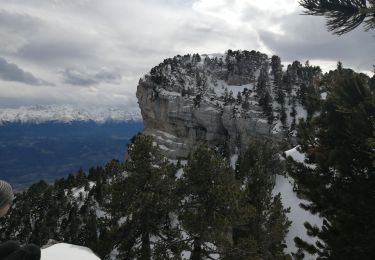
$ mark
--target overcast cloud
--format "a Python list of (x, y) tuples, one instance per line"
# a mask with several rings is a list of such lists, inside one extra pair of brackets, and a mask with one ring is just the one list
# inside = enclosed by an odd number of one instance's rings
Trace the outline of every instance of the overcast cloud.
[(229, 49), (253, 49), (280, 56), (285, 63), (297, 59), (303, 62), (308, 59), (315, 65), (320, 65), (327, 70), (341, 60), (345, 66), (362, 71), (370, 71), (375, 63), (373, 52), (375, 40), (372, 33), (362, 32), (362, 28), (340, 37), (334, 36), (327, 32), (322, 18), (299, 15), (302, 11), (295, 0), (125, 0), (0, 0), (0, 107), (13, 107), (21, 105), (61, 103), (67, 103), (87, 105), (120, 105), (132, 110), (137, 109), (135, 93), (139, 78), (164, 59), (178, 54), (193, 53), (222, 53)]
[(8, 62), (4, 59), (0, 57), (0, 79), (4, 81), (8, 81), (19, 82), (24, 83), (28, 85), (52, 85), (52, 84), (37, 78), (30, 73), (23, 70), (16, 65)]

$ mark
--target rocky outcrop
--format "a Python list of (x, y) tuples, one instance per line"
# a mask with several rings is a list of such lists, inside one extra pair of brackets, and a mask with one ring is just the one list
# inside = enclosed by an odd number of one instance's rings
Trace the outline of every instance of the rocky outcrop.
[(153, 86), (148, 83), (141, 81), (138, 87), (137, 95), (142, 114), (144, 121), (144, 133), (150, 135), (154, 136), (156, 141), (164, 152), (171, 158), (186, 158), (191, 150), (199, 144), (208, 142), (214, 145), (218, 145), (227, 144), (232, 151), (237, 146), (244, 147), (253, 138), (257, 138), (259, 135), (266, 136), (270, 135), (271, 127), (263, 116), (259, 106), (254, 106), (253, 115), (246, 118), (235, 118), (230, 107), (219, 108), (205, 100), (201, 102), (199, 107), (195, 107), (191, 98), (175, 95), (159, 94), (158, 98), (153, 98)]
[[(137, 96), (144, 123), (144, 133), (153, 136), (163, 152), (170, 158), (186, 158), (193, 148), (202, 143), (209, 143), (223, 148), (230, 154), (238, 150), (244, 151), (253, 138), (281, 138), (285, 131), (298, 116), (290, 117), (290, 113), (293, 109), (292, 105), (283, 105), (271, 100), (275, 98), (272, 72), (268, 72), (269, 62), (267, 55), (256, 52), (236, 52), (236, 56), (228, 54), (222, 58), (194, 55), (177, 56), (172, 59), (165, 60), (162, 64), (152, 69), (150, 73), (140, 80), (137, 90)], [(271, 106), (271, 116), (265, 113), (265, 106), (260, 106), (263, 92), (270, 94), (271, 99), (267, 104)], [(260, 86), (259, 72), (266, 69), (269, 74), (264, 86)], [(284, 108), (287, 118), (282, 125), (279, 109)], [(297, 90), (290, 90), (289, 101), (297, 96)], [(241, 57), (250, 53), (246, 63)], [(294, 110), (299, 106), (297, 101)]]

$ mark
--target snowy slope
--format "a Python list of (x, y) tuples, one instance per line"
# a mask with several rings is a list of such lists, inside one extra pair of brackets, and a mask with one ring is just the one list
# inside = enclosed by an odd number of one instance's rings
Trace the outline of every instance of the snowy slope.
[[(303, 209), (299, 205), (302, 203), (308, 203), (308, 201), (298, 198), (296, 194), (293, 190), (293, 179), (289, 178), (280, 175), (276, 175), (276, 184), (273, 193), (275, 194), (280, 193), (281, 195), (283, 206), (286, 208), (290, 207), (291, 211), (288, 215), (289, 220), (293, 222), (289, 230), (286, 239), (287, 246), (286, 253), (296, 252), (297, 250), (293, 239), (297, 236), (306, 241), (310, 243), (314, 244), (316, 240), (310, 237), (306, 234), (306, 230), (304, 226), (304, 222), (308, 222), (313, 225), (322, 226), (322, 220), (318, 215), (313, 215), (309, 212)], [(305, 259), (316, 259), (312, 256), (310, 256)]]
[(76, 106), (68, 105), (36, 105), (36, 106), (0, 109), (0, 125), (6, 123), (33, 123), (56, 122), (70, 123), (76, 121), (93, 121), (97, 123), (114, 122), (137, 121), (141, 121), (142, 119), (140, 112), (128, 112), (125, 108), (109, 107), (101, 107), (81, 108)]
[(100, 260), (100, 258), (95, 255), (90, 249), (84, 247), (63, 243), (59, 243), (42, 250), (41, 255), (41, 260)]
[[(276, 177), (276, 183), (273, 192), (274, 195), (280, 193), (281, 195), (283, 206), (286, 208), (290, 207), (290, 212), (288, 215), (289, 220), (293, 222), (290, 227), (286, 238), (286, 242), (287, 246), (286, 253), (297, 252), (297, 247), (295, 246), (294, 239), (297, 236), (305, 241), (315, 245), (316, 239), (308, 236), (305, 228), (303, 223), (308, 222), (313, 225), (322, 226), (322, 219), (317, 215), (313, 215), (308, 211), (305, 210), (300, 207), (300, 204), (309, 204), (309, 202), (305, 200), (298, 198), (296, 193), (293, 190), (293, 184), (294, 180), (292, 178), (278, 175)], [(313, 168), (316, 166), (309, 164), (305, 163), (305, 155), (298, 151), (297, 147), (292, 149), (285, 152), (286, 156), (291, 158), (295, 161), (300, 163), (304, 163), (308, 167)], [(316, 259), (316, 256), (307, 255), (305, 259), (310, 260)]]

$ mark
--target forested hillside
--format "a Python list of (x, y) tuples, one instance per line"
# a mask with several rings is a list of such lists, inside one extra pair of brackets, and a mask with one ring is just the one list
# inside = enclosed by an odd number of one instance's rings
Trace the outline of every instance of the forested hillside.
[(271, 194), (274, 183), (274, 174), (282, 174), (280, 159), (271, 143), (256, 142), (252, 148), (240, 161), (235, 172), (226, 160), (218, 153), (214, 147), (202, 146), (196, 149), (186, 161), (172, 163), (162, 156), (158, 147), (153, 145), (152, 137), (138, 136), (129, 148), (129, 157), (125, 165), (115, 160), (103, 167), (91, 168), (88, 174), (81, 171), (65, 179), (57, 180), (54, 185), (48, 185), (43, 181), (31, 186), (25, 193), (18, 194), (11, 213), (2, 223), (3, 240), (11, 238), (43, 245), (50, 239), (86, 246), (91, 248), (104, 259), (117, 256), (117, 259), (182, 259), (203, 259), (207, 258), (244, 259), (254, 258), (287, 259), (283, 252), (285, 235), (290, 224), (286, 217), (287, 209), (283, 208), (280, 198)]

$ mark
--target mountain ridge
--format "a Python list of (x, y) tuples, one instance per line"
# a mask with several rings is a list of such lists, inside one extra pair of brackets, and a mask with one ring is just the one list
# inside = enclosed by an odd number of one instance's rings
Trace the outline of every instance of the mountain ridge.
[(48, 122), (70, 123), (75, 122), (89, 122), (91, 121), (99, 124), (103, 124), (109, 122), (118, 122), (139, 121), (143, 121), (139, 111), (131, 112), (126, 111), (121, 107), (86, 107), (86, 108), (73, 105), (35, 105), (33, 106), (24, 106), (17, 108), (0, 108), (0, 126), (7, 123), (33, 123), (38, 124)]

